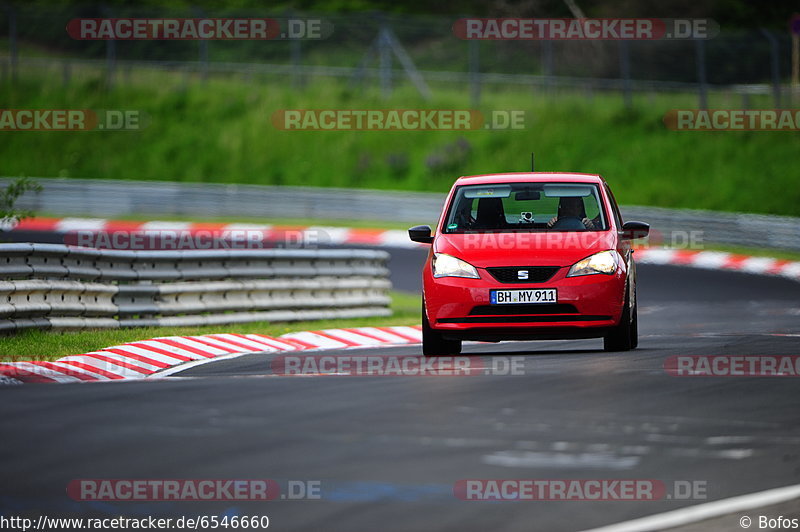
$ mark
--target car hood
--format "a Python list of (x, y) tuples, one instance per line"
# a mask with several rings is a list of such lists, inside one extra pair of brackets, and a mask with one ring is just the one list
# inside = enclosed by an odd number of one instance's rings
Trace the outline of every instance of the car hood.
[(530, 266), (568, 266), (596, 252), (616, 248), (616, 237), (612, 231), (594, 232), (491, 233), (457, 234), (440, 234), (434, 241), (434, 252), (452, 255), (480, 268), (503, 266), (525, 265)]

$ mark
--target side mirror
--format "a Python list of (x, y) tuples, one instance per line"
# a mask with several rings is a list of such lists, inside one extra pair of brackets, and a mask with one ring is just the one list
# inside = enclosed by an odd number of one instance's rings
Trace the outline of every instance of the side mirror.
[(622, 229), (621, 237), (626, 240), (631, 240), (641, 238), (648, 236), (650, 227), (647, 223), (635, 221), (624, 222)]
[(412, 227), (408, 231), (410, 240), (420, 243), (426, 244), (430, 244), (433, 242), (433, 238), (431, 234), (432, 230), (430, 226), (426, 225), (421, 225)]

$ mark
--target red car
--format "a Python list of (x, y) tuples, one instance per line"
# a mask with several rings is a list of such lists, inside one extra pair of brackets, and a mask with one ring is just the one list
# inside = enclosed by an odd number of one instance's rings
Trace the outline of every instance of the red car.
[(423, 354), (430, 356), (460, 353), (462, 340), (492, 341), (546, 339), (603, 338), (606, 351), (627, 351), (638, 344), (636, 274), (630, 240), (648, 235), (649, 224), (623, 221), (611, 190), (601, 176), (592, 174), (530, 172), (459, 177), (450, 191), (434, 235), (428, 225), (408, 229), (411, 240), (432, 245), (423, 269)]

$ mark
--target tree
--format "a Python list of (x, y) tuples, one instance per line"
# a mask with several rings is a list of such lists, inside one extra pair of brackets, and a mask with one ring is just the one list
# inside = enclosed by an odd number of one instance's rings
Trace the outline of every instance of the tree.
[(0, 226), (6, 227), (14, 224), (24, 218), (33, 216), (33, 211), (27, 210), (20, 210), (16, 208), (17, 201), (24, 193), (29, 191), (37, 193), (42, 190), (42, 186), (35, 181), (27, 177), (20, 177), (12, 180), (0, 193)]

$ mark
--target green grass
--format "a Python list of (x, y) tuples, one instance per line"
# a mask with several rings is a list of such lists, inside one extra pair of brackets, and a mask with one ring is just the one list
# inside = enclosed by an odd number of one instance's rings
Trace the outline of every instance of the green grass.
[(220, 326), (139, 328), (112, 330), (99, 330), (68, 332), (59, 332), (31, 330), (4, 337), (0, 343), (0, 360), (5, 361), (40, 360), (52, 360), (69, 355), (85, 353), (123, 343), (163, 336), (198, 335), (220, 333), (254, 333), (276, 336), (295, 331), (316, 330), (331, 328), (398, 325), (419, 325), (420, 319), (421, 295), (398, 292), (391, 292), (393, 316), (382, 318), (367, 318), (281, 323), (258, 322)]
[[(661, 119), (668, 109), (696, 107), (696, 94), (635, 95), (633, 109), (626, 110), (617, 94), (565, 92), (555, 96), (516, 87), (483, 90), (480, 111), (525, 109), (526, 129), (503, 131), (281, 131), (271, 124), (273, 112), (283, 109), (323, 108), (360, 109), (415, 108), (469, 109), (468, 90), (452, 85), (432, 85), (434, 99), (427, 103), (405, 84), (397, 87), (390, 100), (382, 100), (376, 90), (358, 91), (337, 80), (318, 80), (302, 88), (291, 87), (284, 79), (266, 76), (247, 79), (234, 75), (212, 78), (205, 83), (183, 74), (137, 70), (128, 78), (121, 74), (114, 90), (105, 90), (101, 74), (76, 67), (71, 84), (64, 86), (57, 71), (47, 78), (24, 72), (18, 85), (0, 84), (0, 96), (6, 108), (138, 109), (148, 115), (149, 125), (139, 132), (1, 132), (0, 151), (5, 175), (52, 176), (262, 184), (355, 187), (445, 192), (460, 174), (528, 170), (530, 151), (536, 152), (539, 169), (602, 173), (611, 184), (620, 204), (630, 204), (800, 215), (800, 193), (795, 168), (800, 139), (798, 132), (676, 132), (666, 129)], [(712, 92), (709, 106), (719, 108), (741, 108), (740, 98)], [(753, 107), (770, 108), (769, 98), (758, 96), (751, 99)], [(264, 216), (270, 218), (269, 205), (264, 205)]]

